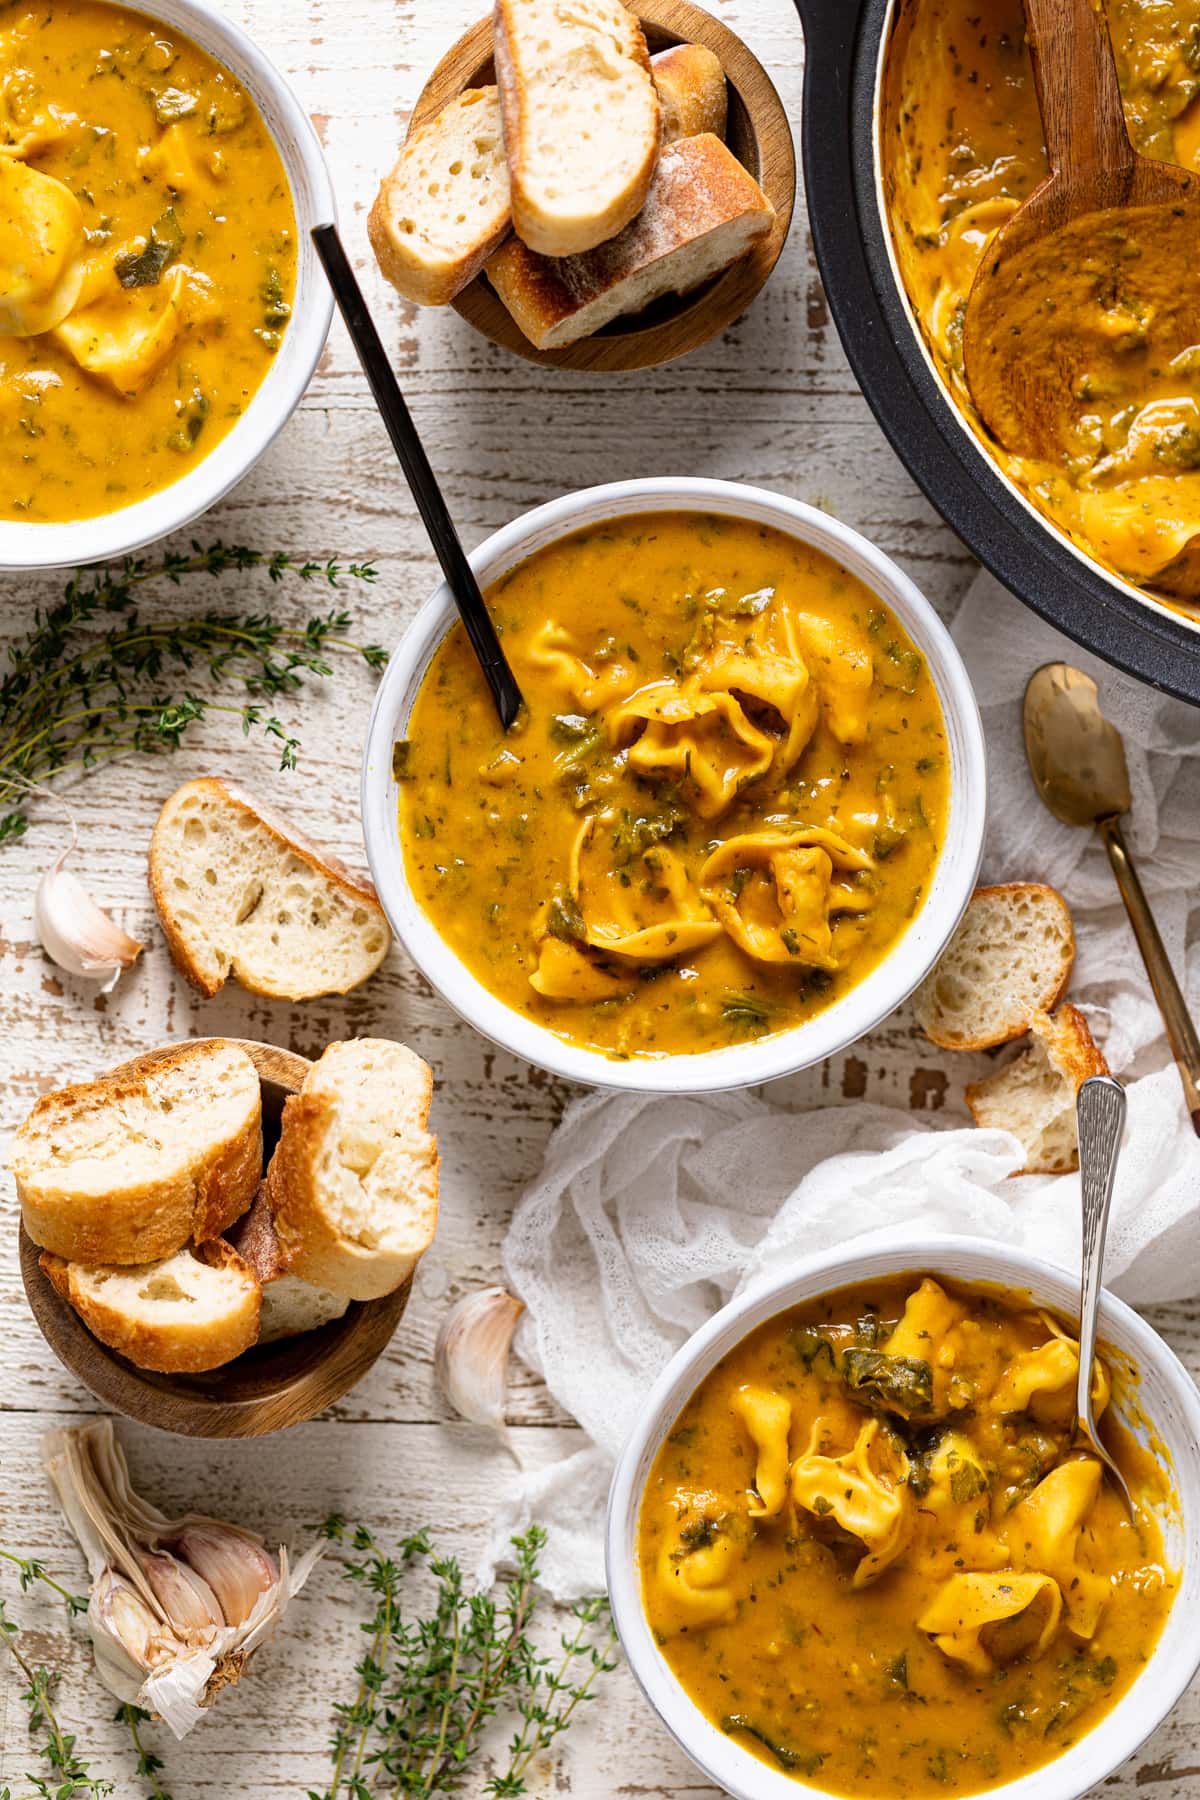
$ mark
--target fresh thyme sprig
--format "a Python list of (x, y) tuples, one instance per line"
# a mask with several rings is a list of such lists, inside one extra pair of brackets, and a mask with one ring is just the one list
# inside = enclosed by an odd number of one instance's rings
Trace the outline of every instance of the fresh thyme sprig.
[[(331, 1744), (332, 1778), (324, 1793), (309, 1789), (308, 1800), (373, 1800), (377, 1794), (416, 1800), (460, 1792), (480, 1752), (485, 1726), (503, 1710), (513, 1710), (522, 1721), (510, 1744), (508, 1769), (488, 1781), (482, 1792), (507, 1799), (527, 1793), (525, 1775), (534, 1756), (566, 1729), (580, 1706), (592, 1697), (594, 1679), (612, 1667), (615, 1639), (604, 1598), (585, 1601), (574, 1609), (575, 1629), (562, 1637), (562, 1656), (555, 1662), (538, 1651), (531, 1629), (537, 1606), (538, 1559), (546, 1537), (538, 1527), (512, 1540), (514, 1569), (498, 1600), (484, 1594), (467, 1594), (457, 1561), (433, 1556), (425, 1531), (403, 1541), (396, 1560), (386, 1555), (370, 1532), (334, 1516), (320, 1530), (328, 1541), (347, 1544), (356, 1554), (342, 1565), (346, 1577), (375, 1595), (374, 1613), (363, 1625), (369, 1648), (357, 1667), (358, 1685), (353, 1702), (335, 1706), (336, 1725)], [(404, 1572), (423, 1561), (437, 1586), (432, 1612), (415, 1622), (404, 1619), (398, 1591)]]
[[(376, 576), (371, 563), (320, 562), (218, 542), (205, 546), (194, 543), (190, 554), (169, 552), (156, 560), (128, 557), (120, 565), (76, 571), (56, 606), (36, 610), (32, 628), (7, 649), (7, 669), (0, 682), (0, 807), (0, 845), (24, 833), (29, 793), (57, 773), (85, 769), (131, 750), (151, 754), (175, 751), (191, 724), (211, 714), (226, 713), (238, 719), (245, 734), (257, 728), (280, 743), (280, 768), (295, 767), (300, 745), (263, 701), (301, 689), (306, 678), (328, 678), (333, 674), (330, 652), (354, 653), (376, 670), (387, 660), (382, 646), (358, 644), (349, 637), (350, 615), (340, 608), (310, 617), (301, 628), (282, 625), (268, 614), (210, 610), (186, 620), (144, 619), (137, 603), (142, 586), (157, 579), (179, 586), (185, 576), (263, 569), (273, 583), (289, 576), (338, 588), (344, 578), (369, 584)], [(240, 685), (246, 698), (235, 703), (217, 699), (210, 690), (225, 683)]]
[(165, 1766), (162, 1760), (144, 1745), (140, 1729), (143, 1724), (152, 1722), (150, 1714), (134, 1703), (122, 1703), (114, 1716), (116, 1721), (127, 1725), (137, 1757), (137, 1773), (149, 1783), (149, 1790), (145, 1800), (172, 1800), (171, 1796), (159, 1781), (159, 1774)]
[[(26, 1771), (24, 1778), (31, 1791), (22, 1800), (71, 1800), (71, 1796), (86, 1795), (99, 1800), (113, 1793), (113, 1783), (91, 1774), (90, 1764), (81, 1758), (76, 1747), (76, 1738), (62, 1728), (54, 1708), (53, 1691), (58, 1677), (44, 1667), (30, 1662), (17, 1643), (22, 1629), (8, 1614), (4, 1601), (0, 1598), (0, 1635), (25, 1684), (20, 1697), (27, 1711), (30, 1735), (39, 1742), (38, 1755), (45, 1760), (53, 1778)], [(10, 1788), (0, 1788), (0, 1800), (14, 1800)]]

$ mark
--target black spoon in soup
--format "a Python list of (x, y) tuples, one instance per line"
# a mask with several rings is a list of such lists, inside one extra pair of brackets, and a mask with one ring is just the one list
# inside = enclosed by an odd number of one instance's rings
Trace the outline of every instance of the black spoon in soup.
[(522, 694), (506, 657), (476, 579), (465, 554), (439, 486), (335, 226), (329, 222), (312, 228), (313, 242), (434, 549), (493, 698), (503, 729), (510, 729), (524, 704)]

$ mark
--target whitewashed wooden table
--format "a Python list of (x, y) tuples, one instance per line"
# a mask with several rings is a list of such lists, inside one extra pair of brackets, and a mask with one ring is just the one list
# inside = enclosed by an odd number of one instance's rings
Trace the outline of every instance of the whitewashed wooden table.
[[(174, 760), (128, 762), (96, 772), (76, 793), (83, 825), (77, 866), (99, 899), (150, 946), (135, 974), (106, 999), (55, 971), (32, 940), (33, 884), (60, 841), (47, 810), (23, 842), (0, 851), (0, 1116), (6, 1135), (40, 1092), (170, 1038), (221, 1033), (271, 1040), (310, 1054), (346, 1034), (394, 1035), (411, 1043), (434, 1065), (444, 1187), (440, 1232), (390, 1352), (347, 1399), (322, 1419), (274, 1440), (214, 1446), (122, 1427), (137, 1482), (167, 1509), (195, 1506), (304, 1541), (307, 1527), (335, 1508), (393, 1540), (424, 1522), (470, 1567), (510, 1464), (480, 1433), (450, 1419), (432, 1389), (431, 1350), (440, 1315), (454, 1295), (497, 1278), (500, 1244), (514, 1200), (536, 1168), (569, 1089), (488, 1046), (436, 999), (397, 949), (377, 978), (349, 998), (293, 1008), (228, 990), (199, 1004), (172, 969), (146, 893), (145, 848), (158, 805), (176, 783), (203, 772), (230, 773), (302, 818), (350, 861), (362, 861), (356, 801), (359, 752), (374, 683), (365, 668), (349, 663), (284, 711), (305, 745), (299, 771), (281, 776), (269, 746), (209, 723)], [(751, 313), (723, 338), (680, 364), (636, 376), (599, 378), (543, 371), (485, 344), (451, 313), (418, 313), (379, 279), (366, 246), (365, 216), (425, 75), (452, 39), (484, 10), (480, 0), (225, 0), (289, 77), (318, 125), (339, 194), (345, 235), (464, 538), (471, 545), (516, 514), (565, 490), (636, 475), (699, 474), (745, 479), (821, 504), (875, 539), (947, 613), (974, 573), (971, 558), (913, 488), (859, 395), (829, 320), (800, 207), (781, 265)], [(197, 536), (377, 563), (378, 584), (346, 593), (358, 636), (392, 645), (434, 583), (434, 562), (344, 334), (339, 324), (300, 412), (255, 473), (198, 528)], [(319, 1569), (279, 1641), (182, 1747), (153, 1732), (174, 1800), (292, 1797), (326, 1786), (330, 1699), (348, 1696), (359, 1616), (331, 1569)], [(92, 1415), (91, 1398), (53, 1362), (25, 1309), (17, 1268), (15, 1204), (5, 1177), (0, 1285), (0, 1545), (39, 1556), (79, 1586), (80, 1560), (45, 1490), (36, 1448), (45, 1427)], [(534, 1778), (533, 1791), (585, 1800), (714, 1794), (657, 1727), (623, 1669)], [(832, 1065), (789, 1084), (794, 1100), (862, 1097), (959, 1111), (972, 1058), (938, 1069), (902, 1014)], [(32, 1629), (37, 1656), (66, 1668), (60, 1711), (127, 1800), (144, 1791), (110, 1702), (91, 1675), (89, 1650), (37, 1596), (21, 1597), (0, 1568), (0, 1592)], [(1200, 1795), (1200, 1698), (1194, 1693), (1108, 1789), (1121, 1800), (1151, 1788), (1164, 1800)], [(763, 60), (797, 121), (804, 47), (790, 0), (710, 0)], [(523, 1459), (534, 1467), (574, 1448), (579, 1436), (536, 1382), (516, 1369), (510, 1407)], [(29, 1762), (23, 1714), (8, 1667), (0, 1668), (0, 1781), (15, 1784)], [(316, 591), (229, 578), (229, 604), (258, 599), (297, 620), (325, 600)], [(34, 604), (56, 598), (60, 580), (2, 579), (0, 635), (20, 631)], [(1155, 1318), (1195, 1371), (1200, 1365), (1196, 1311), (1175, 1306)], [(209, 581), (160, 597), (159, 611), (212, 604), (219, 590)]]

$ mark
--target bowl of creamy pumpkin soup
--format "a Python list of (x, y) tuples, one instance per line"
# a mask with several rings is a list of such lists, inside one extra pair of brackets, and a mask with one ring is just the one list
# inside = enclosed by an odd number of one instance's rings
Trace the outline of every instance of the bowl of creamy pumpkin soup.
[(330, 185), (313, 127), (284, 81), (245, 35), (205, 0), (160, 0), (152, 13), (101, 0), (12, 0), (0, 10), (0, 567), (62, 566), (116, 555), (183, 525), (211, 504), (248, 470), (295, 409), (324, 343), (333, 306), (307, 235), (311, 224), (333, 215)]
[(1100, 1784), (1161, 1722), (1200, 1664), (1200, 1400), (1185, 1368), (1136, 1312), (1106, 1293), (1091, 1388), (1102, 1435), (1134, 1494), (1132, 1516), (1096, 1458), (1073, 1447), (1071, 1429), (1078, 1366), (1076, 1281), (1024, 1252), (980, 1240), (937, 1237), (880, 1250), (830, 1253), (735, 1300), (688, 1342), (660, 1377), (615, 1473), (606, 1545), (613, 1614), (632, 1667), (651, 1705), (704, 1774), (740, 1800), (784, 1800), (806, 1790), (850, 1800), (920, 1800), (985, 1792), (1031, 1800), (1068, 1800)]
[(377, 698), (365, 755), (362, 798), (367, 849), (379, 893), (399, 938), (442, 996), (491, 1039), (563, 1076), (601, 1086), (692, 1092), (758, 1082), (819, 1060), (874, 1026), (905, 998), (940, 953), (972, 889), (981, 847), (985, 800), (984, 748), (974, 696), (956, 651), (935, 613), (904, 574), (855, 532), (804, 504), (737, 484), (683, 479), (619, 483), (550, 503), (495, 535), (471, 559), (527, 704), (515, 729), (503, 734), (447, 591), (437, 593), (394, 655)]

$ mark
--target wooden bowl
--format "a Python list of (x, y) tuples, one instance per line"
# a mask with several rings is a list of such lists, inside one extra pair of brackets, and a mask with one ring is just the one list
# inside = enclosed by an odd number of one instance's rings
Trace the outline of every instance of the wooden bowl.
[[(701, 42), (719, 57), (727, 77), (729, 109), (726, 142), (759, 183), (776, 209), (776, 223), (745, 257), (686, 296), (668, 296), (637, 314), (617, 319), (596, 334), (560, 349), (540, 350), (528, 340), (484, 277), (477, 278), (453, 302), (455, 309), (488, 339), (540, 365), (604, 372), (630, 371), (665, 363), (698, 348), (735, 322), (758, 294), (776, 264), (787, 236), (795, 201), (796, 167), (791, 131), (781, 99), (760, 63), (733, 32), (689, 0), (638, 0), (634, 6), (652, 54), (679, 42)], [(465, 88), (494, 82), (492, 19), (487, 18), (468, 31), (441, 60), (418, 99), (410, 120), (409, 134), (438, 113), (446, 103)]]
[[(407, 1305), (412, 1279), (392, 1295), (364, 1303), (352, 1302), (343, 1317), (307, 1334), (254, 1348), (224, 1366), (200, 1375), (168, 1375), (140, 1369), (96, 1339), (66, 1300), (59, 1296), (39, 1267), (40, 1250), (20, 1228), (20, 1263), (27, 1299), (40, 1330), (57, 1357), (98, 1399), (122, 1414), (167, 1431), (195, 1437), (229, 1438), (262, 1436), (311, 1419), (350, 1390), (384, 1351)], [(278, 1136), (282, 1109), (286, 1096), (299, 1090), (312, 1064), (304, 1057), (266, 1044), (233, 1039), (251, 1057), (259, 1074), (262, 1094), (265, 1167)], [(155, 1058), (168, 1055), (179, 1046), (170, 1044), (147, 1054)], [(117, 1077), (131, 1065), (126, 1064), (109, 1072)]]

